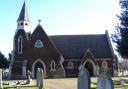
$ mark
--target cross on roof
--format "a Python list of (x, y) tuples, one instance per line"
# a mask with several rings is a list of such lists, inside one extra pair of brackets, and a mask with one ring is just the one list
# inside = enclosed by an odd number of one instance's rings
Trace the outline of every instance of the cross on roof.
[(41, 19), (38, 20), (38, 21), (40, 25)]

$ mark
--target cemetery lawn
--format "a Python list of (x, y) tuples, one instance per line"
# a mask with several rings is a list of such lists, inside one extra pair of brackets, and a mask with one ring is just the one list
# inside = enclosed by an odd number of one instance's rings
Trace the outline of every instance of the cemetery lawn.
[[(44, 80), (44, 84), (50, 88), (48, 89), (77, 89), (77, 78), (63, 78), (59, 79), (46, 79)], [(91, 85), (91, 89), (96, 89), (97, 88), (97, 84), (96, 81), (97, 83), (97, 78), (91, 78), (91, 82), (92, 80)], [(128, 89), (128, 85), (124, 85), (126, 86), (118, 86), (120, 87), (116, 86), (117, 87), (113, 89)]]
[[(3, 89), (38, 89), (40, 88), (36, 87), (36, 84), (34, 80), (33, 84), (23, 85), (15, 86), (12, 84), (16, 81), (19, 81), (17, 80), (11, 80), (7, 81), (3, 81)], [(44, 89), (50, 89), (48, 87), (44, 86)], [(23, 80), (18, 80), (21, 81)]]
[[(77, 78), (63, 78), (59, 79), (44, 79), (44, 83), (45, 89), (77, 89)], [(11, 85), (14, 81), (15, 80), (11, 81), (3, 81), (4, 85), (4, 89), (16, 89), (16, 87), (12, 86)], [(29, 85), (24, 85), (24, 87), (20, 87), (20, 89), (39, 89), (34, 85), (36, 85), (36, 81), (34, 80), (33, 79), (33, 84)], [(97, 83), (97, 78), (91, 78), (92, 83), (91, 84), (91, 89), (96, 89), (97, 86), (96, 81)], [(124, 85), (126, 86), (118, 86), (120, 87), (116, 86), (117, 87), (113, 89), (128, 89), (128, 85)], [(8, 85), (6, 84), (9, 83), (10, 85)]]
[(128, 89), (128, 84), (127, 86), (123, 85), (125, 86), (114, 88), (115, 89)]

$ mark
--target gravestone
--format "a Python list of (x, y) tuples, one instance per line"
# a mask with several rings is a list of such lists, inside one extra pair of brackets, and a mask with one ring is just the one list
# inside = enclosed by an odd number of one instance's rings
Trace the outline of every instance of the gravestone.
[(36, 86), (39, 86), (40, 84), (40, 68), (37, 68), (36, 79)]
[(43, 74), (43, 70), (40, 68), (37, 69), (37, 73), (36, 77), (37, 79), (36, 80), (36, 84), (39, 89), (43, 89), (43, 77), (44, 79)]
[(0, 69), (0, 89), (3, 89), (2, 80), (2, 69)]
[(43, 71), (40, 67), (40, 84), (39, 89), (43, 89)]
[(114, 85), (112, 80), (111, 77), (104, 72), (102, 73), (101, 73), (98, 79), (97, 84), (97, 89), (114, 89)]
[(90, 89), (90, 83), (91, 83), (89, 71), (85, 68), (83, 67), (85, 66), (81, 65), (80, 66), (78, 77), (78, 83), (77, 81), (78, 85), (78, 89)]
[(27, 79), (26, 84), (31, 84), (32, 80), (31, 77), (31, 73), (28, 69), (27, 75)]

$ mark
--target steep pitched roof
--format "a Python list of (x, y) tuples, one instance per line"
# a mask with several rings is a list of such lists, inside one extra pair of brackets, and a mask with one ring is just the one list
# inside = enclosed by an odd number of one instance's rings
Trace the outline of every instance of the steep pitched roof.
[(97, 65), (98, 64), (97, 61), (96, 61), (94, 56), (90, 50), (91, 49), (87, 49), (85, 53), (82, 61), (81, 60), (81, 64), (83, 64), (87, 61), (88, 57), (91, 62), (91, 60)]
[(33, 32), (32, 35), (38, 35), (42, 33), (45, 35), (47, 35), (43, 28), (39, 23)]
[(29, 21), (27, 8), (25, 1), (24, 3), (21, 10), (20, 14), (17, 21), (20, 21), (24, 20)]
[(49, 38), (53, 41), (57, 48), (62, 54), (64, 57), (65, 58), (80, 59), (81, 59), (85, 56), (84, 55), (88, 48), (90, 49), (90, 50), (93, 54), (95, 58), (111, 58), (113, 57), (112, 54), (109, 43), (108, 44), (108, 40), (106, 34), (101, 34), (97, 35), (63, 35), (53, 36), (49, 36)]
[[(41, 40), (44, 46), (45, 47), (41, 48), (41, 51), (40, 49), (41, 53), (48, 53), (50, 51), (52, 53), (61, 55), (57, 48), (56, 47), (53, 43), (49, 38), (49, 37), (46, 33), (43, 28), (39, 23), (31, 35), (31, 40), (30, 40), (32, 45), (36, 43), (35, 42), (38, 40)], [(35, 51), (37, 52), (38, 51), (39, 53), (39, 50)], [(35, 50), (35, 49), (34, 48), (34, 50)]]

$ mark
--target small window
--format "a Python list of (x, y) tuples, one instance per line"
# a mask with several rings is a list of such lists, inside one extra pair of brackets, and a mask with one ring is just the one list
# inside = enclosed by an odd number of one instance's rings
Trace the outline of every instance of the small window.
[(56, 66), (55, 61), (52, 61), (51, 64), (51, 71), (55, 71), (56, 70), (55, 67)]
[(18, 53), (22, 53), (22, 48), (23, 40), (21, 36), (19, 36), (18, 41)]
[(26, 22), (25, 25), (28, 25)]
[(23, 23), (19, 24), (22, 25), (23, 25)]
[(103, 68), (107, 68), (108, 66), (106, 61), (104, 61), (103, 60), (102, 65)]
[(35, 47), (38, 48), (42, 48), (43, 46), (43, 44), (41, 40), (37, 40), (35, 44)]
[(69, 63), (68, 61), (67, 68), (70, 69), (74, 69), (74, 65), (72, 61), (70, 61)]

